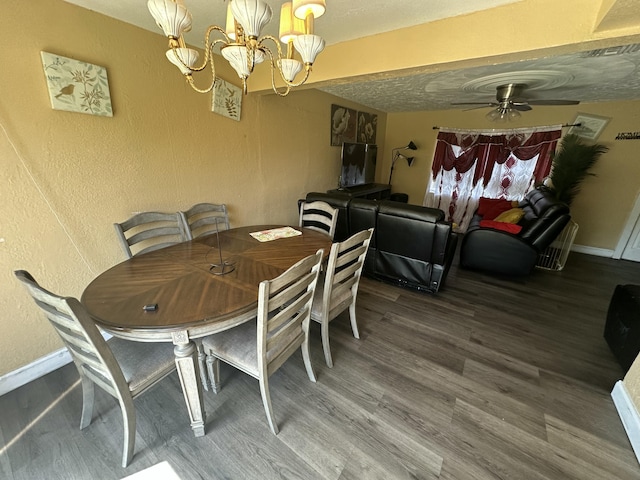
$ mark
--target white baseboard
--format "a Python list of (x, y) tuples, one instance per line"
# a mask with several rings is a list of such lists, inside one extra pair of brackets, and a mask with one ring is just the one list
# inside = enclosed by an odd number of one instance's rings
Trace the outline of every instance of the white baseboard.
[[(5, 394), (45, 375), (71, 362), (71, 356), (66, 348), (62, 348), (38, 359), (31, 363), (0, 376), (0, 396)], [(111, 334), (101, 331), (103, 337), (106, 341), (113, 336)]]
[(63, 366), (72, 361), (69, 352), (65, 347), (52, 353), (38, 359), (33, 362), (18, 369), (10, 372), (0, 377), (0, 396), (20, 387)]
[(627, 391), (622, 381), (617, 381), (611, 393), (612, 398), (637, 459), (640, 463), (640, 416), (635, 406), (631, 400)]
[(611, 258), (613, 257), (614, 251), (610, 249), (606, 249), (586, 246), (581, 245), (577, 245), (573, 244), (570, 250), (577, 253), (581, 253), (596, 256)]

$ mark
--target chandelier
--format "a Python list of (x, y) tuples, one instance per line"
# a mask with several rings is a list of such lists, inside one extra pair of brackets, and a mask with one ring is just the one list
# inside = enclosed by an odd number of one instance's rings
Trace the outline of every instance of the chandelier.
[[(286, 96), (292, 87), (303, 85), (309, 77), (316, 56), (324, 49), (325, 43), (321, 37), (313, 34), (314, 19), (322, 15), (326, 8), (325, 0), (296, 0), (284, 3), (281, 7), (279, 38), (286, 46), (285, 53), (277, 38), (270, 35), (260, 36), (260, 32), (272, 17), (272, 8), (262, 0), (229, 0), (225, 28), (215, 25), (208, 26), (204, 38), (204, 59), (200, 65), (196, 65), (199, 59), (199, 52), (187, 47), (182, 34), (191, 30), (192, 16), (181, 0), (148, 0), (147, 5), (151, 14), (168, 39), (170, 48), (166, 53), (167, 59), (179, 69), (194, 90), (201, 93), (207, 93), (213, 89), (216, 79), (214, 60), (214, 48), (219, 47), (221, 55), (230, 63), (242, 81), (243, 91), (247, 93), (247, 80), (256, 65), (268, 60), (271, 70), (271, 82), (273, 91), (280, 96)], [(203, 71), (208, 64), (213, 75), (210, 82), (204, 89), (195, 85), (192, 73)], [(280, 77), (285, 86), (278, 88), (276, 85), (276, 76)], [(275, 46), (275, 51), (267, 47), (268, 42)], [(215, 31), (221, 38), (211, 39)], [(304, 75), (297, 79), (298, 75), (304, 68)], [(301, 60), (294, 58), (297, 51)]]

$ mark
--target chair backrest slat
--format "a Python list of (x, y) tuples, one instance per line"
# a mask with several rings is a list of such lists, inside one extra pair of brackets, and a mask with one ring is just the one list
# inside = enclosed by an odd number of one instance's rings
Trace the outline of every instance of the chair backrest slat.
[(137, 255), (182, 242), (188, 239), (185, 235), (180, 214), (177, 212), (173, 213), (157, 212), (143, 212), (135, 215), (121, 223), (115, 223), (114, 226), (124, 251), (128, 258)]
[(90, 378), (115, 397), (129, 395), (128, 386), (121, 369), (114, 356), (92, 319), (77, 299), (69, 297), (62, 297), (54, 294), (41, 287), (28, 272), (21, 270), (15, 272), (16, 277), (22, 282), (38, 305), (42, 309), (69, 351), (77, 368), (85, 372), (91, 372)]
[(212, 234), (218, 231), (230, 229), (230, 223), (226, 204), (199, 203), (193, 206), (189, 210), (179, 212), (182, 222), (184, 232), (188, 239), (194, 239), (204, 235)]
[(304, 227), (325, 233), (333, 239), (336, 228), (338, 216), (338, 210), (327, 203), (322, 201), (315, 201), (313, 202), (302, 202), (300, 206), (299, 219), (299, 227)]
[(359, 232), (341, 243), (333, 243), (327, 265), (323, 294), (323, 315), (328, 316), (330, 321), (332, 315), (340, 313), (333, 310), (338, 306), (346, 304), (345, 295), (349, 289), (351, 298), (355, 298), (357, 291), (368, 247), (373, 233), (373, 228)]
[(323, 251), (319, 250), (316, 254), (301, 260), (275, 279), (261, 282), (259, 287), (257, 323), (258, 349), (258, 361), (259, 369), (266, 372), (272, 373), (303, 343), (308, 333), (312, 301), (318, 278)]

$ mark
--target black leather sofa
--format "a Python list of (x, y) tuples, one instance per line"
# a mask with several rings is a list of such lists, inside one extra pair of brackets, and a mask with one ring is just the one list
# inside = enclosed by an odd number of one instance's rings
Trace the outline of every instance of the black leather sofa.
[(568, 205), (556, 200), (551, 191), (544, 187), (540, 187), (529, 192), (517, 207), (524, 209), (524, 216), (519, 223), (523, 228), (519, 233), (514, 234), (492, 228), (480, 226), (482, 218), (476, 212), (462, 240), (460, 254), (460, 265), (465, 268), (512, 276), (521, 276), (530, 274), (537, 262), (538, 254), (548, 247), (562, 231), (571, 218)]
[(444, 221), (444, 214), (441, 210), (387, 200), (378, 201), (351, 197), (346, 195), (312, 192), (306, 195), (306, 201), (325, 201), (339, 210), (334, 241), (341, 241), (358, 232), (373, 227), (374, 232), (364, 266), (364, 275), (403, 286), (426, 291), (437, 292), (445, 282), (457, 245), (457, 235), (453, 233), (451, 223)]

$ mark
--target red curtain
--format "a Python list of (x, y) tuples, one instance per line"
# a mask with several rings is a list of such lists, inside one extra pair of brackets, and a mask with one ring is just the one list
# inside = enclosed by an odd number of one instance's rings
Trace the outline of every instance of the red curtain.
[[(432, 176), (434, 180), (441, 170), (449, 171), (453, 169), (460, 173), (465, 173), (474, 167), (473, 181), (474, 185), (482, 178), (484, 186), (488, 185), (495, 164), (504, 164), (511, 155), (521, 160), (530, 160), (538, 156), (537, 164), (534, 173), (536, 182), (541, 182), (549, 173), (551, 166), (551, 155), (561, 135), (561, 129), (559, 127), (548, 131), (532, 131), (532, 129), (518, 129), (494, 134), (492, 133), (468, 131), (439, 131), (432, 167)], [(457, 157), (452, 146), (458, 146), (462, 151)]]

